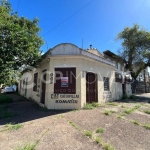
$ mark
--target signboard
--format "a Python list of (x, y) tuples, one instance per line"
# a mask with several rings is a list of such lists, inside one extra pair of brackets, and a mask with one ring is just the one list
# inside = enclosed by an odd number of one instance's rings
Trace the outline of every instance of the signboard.
[(61, 77), (61, 87), (68, 87), (68, 77)]

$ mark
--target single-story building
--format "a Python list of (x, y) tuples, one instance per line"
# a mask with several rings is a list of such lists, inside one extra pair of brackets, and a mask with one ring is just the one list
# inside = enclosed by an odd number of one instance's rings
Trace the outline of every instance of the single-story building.
[[(49, 109), (78, 109), (84, 107), (85, 104), (95, 102), (100, 103), (104, 103), (104, 102), (116, 100), (121, 98), (123, 93), (122, 85), (122, 81), (117, 82), (115, 72), (115, 63), (107, 59), (96, 49), (91, 48), (86, 50), (80, 48), (73, 44), (67, 43), (63, 43), (56, 46), (45, 53), (45, 56), (38, 68), (34, 68), (30, 71), (23, 74), (19, 84), (19, 90), (20, 94), (28, 98), (32, 99), (41, 105)], [(128, 95), (132, 93), (129, 91)], [(131, 88), (128, 89), (131, 90)]]

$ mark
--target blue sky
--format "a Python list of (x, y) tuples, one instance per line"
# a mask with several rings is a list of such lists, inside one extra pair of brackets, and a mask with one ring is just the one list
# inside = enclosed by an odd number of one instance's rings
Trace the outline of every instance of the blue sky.
[(101, 52), (108, 49), (116, 53), (121, 47), (121, 43), (114, 40), (117, 36), (117, 34), (123, 30), (127, 26), (133, 26), (134, 23), (137, 23), (149, 31), (150, 31), (150, 22), (149, 24), (150, 16), (150, 0), (89, 0), (43, 0), (45, 1), (39, 0), (8, 0), (12, 5), (13, 10), (16, 11), (18, 10), (19, 16), (23, 16), (32, 19), (38, 17), (40, 21), (38, 26), (42, 29), (40, 33), (45, 42), (45, 43), (41, 48), (44, 52), (47, 51), (47, 47), (51, 48), (58, 44), (67, 42), (72, 43), (76, 45), (82, 49), (82, 38), (83, 40), (83, 48), (87, 49), (91, 43), (95, 49), (96, 48)]

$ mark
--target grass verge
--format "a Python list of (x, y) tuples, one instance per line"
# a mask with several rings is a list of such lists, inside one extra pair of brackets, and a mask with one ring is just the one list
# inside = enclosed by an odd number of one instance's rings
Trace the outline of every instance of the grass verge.
[(17, 130), (23, 127), (23, 124), (16, 124), (8, 123), (10, 124), (6, 124), (5, 127), (7, 127), (8, 130)]

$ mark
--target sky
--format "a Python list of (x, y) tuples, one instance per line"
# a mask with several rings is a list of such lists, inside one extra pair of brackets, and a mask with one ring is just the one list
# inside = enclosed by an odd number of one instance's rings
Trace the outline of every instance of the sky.
[(40, 21), (39, 26), (41, 29), (40, 35), (43, 39), (45, 43), (41, 48), (42, 51), (45, 52), (50, 48), (52, 48), (58, 44), (63, 43), (71, 43), (76, 45), (81, 48), (85, 49), (89, 48), (89, 45), (92, 44), (93, 48), (97, 48), (101, 52), (109, 49), (110, 50), (117, 54), (119, 49), (121, 48), (121, 42), (115, 40), (119, 32), (123, 31), (124, 28), (128, 26), (131, 27), (136, 23), (138, 24), (150, 32), (150, 0), (42, 0), (8, 0), (12, 5), (13, 10), (18, 12), (19, 16), (23, 16), (31, 20), (37, 17)]

